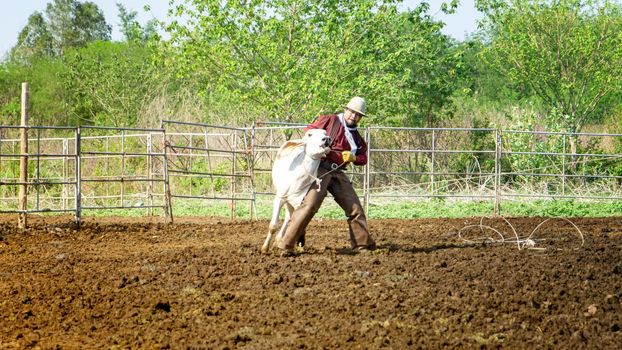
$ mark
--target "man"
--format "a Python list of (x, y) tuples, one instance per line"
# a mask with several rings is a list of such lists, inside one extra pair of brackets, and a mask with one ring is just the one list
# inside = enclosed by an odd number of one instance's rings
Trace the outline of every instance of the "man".
[(360, 97), (353, 97), (346, 106), (343, 113), (336, 115), (327, 115), (319, 116), (316, 121), (306, 127), (305, 132), (310, 129), (325, 129), (332, 140), (331, 151), (320, 163), (317, 176), (321, 179), (319, 186), (315, 182), (310, 188), (300, 206), (292, 214), (291, 220), (283, 237), (278, 246), (281, 250), (281, 256), (294, 256), (294, 248), (297, 242), (303, 240), (306, 227), (321, 205), (328, 192), (332, 194), (335, 200), (344, 211), (348, 221), (351, 245), (354, 250), (360, 252), (365, 252), (375, 248), (375, 243), (370, 235), (364, 210), (356, 193), (344, 171), (350, 163), (360, 166), (367, 164), (367, 145), (357, 129), (358, 123), (365, 114), (365, 100)]

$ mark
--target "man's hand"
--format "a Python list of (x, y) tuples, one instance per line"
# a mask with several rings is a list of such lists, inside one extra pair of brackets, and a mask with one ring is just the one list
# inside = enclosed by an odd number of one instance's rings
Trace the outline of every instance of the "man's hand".
[(342, 151), (342, 156), (344, 163), (352, 162), (356, 161), (356, 156), (354, 155), (349, 151)]

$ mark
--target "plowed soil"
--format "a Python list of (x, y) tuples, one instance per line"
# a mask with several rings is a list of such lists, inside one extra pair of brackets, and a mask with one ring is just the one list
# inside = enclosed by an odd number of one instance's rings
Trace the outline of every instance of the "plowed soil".
[(484, 219), (482, 231), (477, 227), (459, 231), (467, 225), (480, 224), (480, 219), (442, 220), (373, 220), (369, 223), (380, 249), (366, 254), (354, 254), (349, 248), (346, 221), (313, 221), (308, 229), (306, 250), (296, 257), (282, 258), (275, 253), (263, 256), (259, 251), (268, 222), (236, 222), (206, 218), (182, 219), (166, 226), (157, 218), (88, 218), (77, 228), (68, 217), (30, 217), (27, 231), (17, 230), (15, 216), (0, 217), (0, 348), (205, 348), (209, 349), (380, 348), (497, 348), (620, 349), (622, 338), (622, 218), (595, 219), (571, 219), (579, 230), (566, 220), (556, 219), (545, 222), (530, 239), (536, 245), (519, 248), (515, 237), (526, 238), (544, 218), (508, 218), (517, 233), (503, 220)]

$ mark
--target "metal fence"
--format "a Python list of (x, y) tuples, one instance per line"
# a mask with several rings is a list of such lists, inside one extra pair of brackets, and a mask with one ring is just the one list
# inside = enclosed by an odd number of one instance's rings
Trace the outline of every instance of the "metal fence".
[[(0, 202), (0, 213), (76, 212), (77, 204), (79, 200), (79, 178), (76, 174), (79, 162), (79, 152), (76, 151), (80, 138), (76, 128), (64, 127), (46, 127), (34, 126), (28, 127), (0, 126)], [(19, 209), (18, 188), (24, 185), (28, 188), (27, 210)], [(27, 146), (29, 151), (26, 155), (20, 151), (20, 138), (18, 134), (21, 130), (25, 130), (29, 140)], [(28, 177), (24, 181), (20, 180), (20, 158), (25, 158), (28, 166)], [(52, 133), (56, 137), (48, 137)]]
[(402, 128), (368, 127), (365, 132), (369, 147), (369, 162), (365, 170), (364, 192), (366, 205), (384, 200), (404, 200), (410, 198), (450, 198), (456, 200), (488, 200), (494, 203), (495, 213), (499, 214), (501, 201), (513, 200), (546, 199), (615, 200), (621, 199), (622, 167), (622, 135), (601, 133), (578, 133), (454, 128)]
[(149, 210), (151, 215), (154, 208), (166, 210), (168, 204), (165, 200), (164, 153), (163, 148), (165, 135), (163, 129), (119, 128), (87, 126), (78, 129), (80, 137), (79, 150), (80, 173), (78, 189), (80, 193), (80, 207), (76, 210), (120, 210), (140, 208)]
[[(248, 204), (247, 216), (257, 218), (257, 203), (273, 194), (270, 173), (276, 151), (285, 140), (302, 137), (303, 124), (255, 123), (249, 128), (240, 128), (164, 120), (160, 129), (97, 127), (27, 127), (29, 153), (20, 153), (20, 140), (17, 134), (22, 127), (0, 126), (0, 213), (74, 212), (78, 221), (84, 210), (143, 210), (172, 220), (173, 208), (182, 213), (185, 206), (190, 213), (196, 206), (229, 205), (231, 218), (237, 216), (240, 203)], [(460, 201), (490, 201), (498, 214), (501, 201), (541, 199), (617, 200), (621, 199), (622, 167), (622, 134), (545, 132), (462, 128), (401, 128), (370, 126), (360, 129), (368, 143), (368, 165), (350, 168), (348, 173), (367, 210), (388, 202), (442, 198)], [(26, 184), (28, 198), (26, 210), (18, 208), (17, 188)], [(27, 158), (28, 177), (26, 182), (20, 181), (19, 158)]]
[[(366, 133), (369, 149), (369, 163), (365, 172), (365, 187), (366, 203), (381, 198), (441, 198), (445, 197), (460, 198), (495, 199), (495, 180), (498, 175), (495, 166), (498, 162), (498, 145), (495, 141), (499, 133), (493, 129), (435, 128), (408, 128), (368, 127)], [(474, 134), (481, 140), (480, 144), (473, 143)]]
[[(618, 200), (622, 198), (620, 187), (622, 183), (622, 155), (619, 151), (622, 144), (622, 135), (618, 134), (504, 131), (501, 139), (503, 143), (501, 152), (499, 180), (500, 196), (510, 198), (588, 199), (597, 200)], [(517, 187), (523, 191), (516, 191)]]
[(229, 202), (231, 218), (235, 216), (236, 208), (239, 201), (248, 202), (251, 207), (251, 211), (256, 213), (252, 169), (250, 130), (246, 128), (240, 128), (164, 120), (163, 127), (167, 129), (166, 144), (166, 166), (170, 188), (171, 207), (173, 206), (172, 201), (187, 200), (190, 204), (212, 203), (216, 201), (225, 201)]

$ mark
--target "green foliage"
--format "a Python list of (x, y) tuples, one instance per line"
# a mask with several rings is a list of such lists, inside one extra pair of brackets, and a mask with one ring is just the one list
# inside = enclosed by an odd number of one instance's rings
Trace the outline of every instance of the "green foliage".
[(551, 1), (545, 0), (513, 0), (506, 2), (494, 0), (481, 0), (477, 3), (486, 16), (484, 23), (490, 37), (485, 57), (510, 81), (525, 86), (544, 102), (548, 110), (558, 117), (555, 121), (568, 131), (579, 131), (587, 123), (599, 119), (607, 109), (603, 104), (612, 94), (619, 94), (622, 87), (620, 80), (614, 77), (622, 76), (622, 14), (620, 5), (609, 1), (595, 0), (580, 1), (570, 0)]
[(120, 17), (129, 42), (115, 43), (109, 42), (111, 27), (106, 24), (102, 11), (93, 3), (70, 0), (55, 0), (47, 5), (45, 14), (36, 12), (31, 16), (27, 25), (20, 33), (18, 43), (0, 69), (0, 124), (17, 124), (20, 111), (19, 103), (21, 82), (30, 82), (30, 125), (73, 125), (90, 124), (124, 126), (154, 126), (153, 119), (159, 119), (161, 114), (149, 110), (151, 104), (158, 97), (162, 74), (153, 58), (153, 47), (158, 41), (155, 21), (150, 21), (143, 27), (135, 21), (136, 12), (126, 10), (120, 5)]
[[(484, 201), (452, 202), (440, 200), (428, 199), (416, 201), (400, 201), (370, 206), (367, 216), (371, 219), (406, 219), (429, 218), (457, 218), (491, 216), (494, 212), (494, 205), (492, 201)], [(622, 202), (584, 202), (577, 200), (533, 200), (535, 201), (506, 202), (502, 203), (501, 214), (506, 217), (606, 217), (622, 215)], [(177, 202), (174, 205), (174, 215), (187, 216), (204, 216), (229, 217), (231, 212), (230, 202), (221, 201), (217, 202), (211, 201), (196, 200), (192, 201)], [(329, 197), (316, 215), (315, 219), (345, 219), (343, 212)], [(257, 207), (258, 219), (269, 219), (272, 214), (272, 205), (270, 200), (259, 200)], [(237, 218), (250, 218), (250, 206), (245, 202), (239, 202), (236, 208), (235, 214)]]
[(128, 11), (121, 3), (116, 3), (119, 12), (120, 26), (120, 30), (123, 34), (126, 42), (141, 43), (145, 43), (157, 37), (157, 30), (158, 22), (155, 20), (150, 20), (143, 26), (137, 20), (136, 22), (137, 11)]
[[(55, 0), (47, 4), (45, 13), (36, 12), (31, 15), (26, 26), (20, 31), (17, 43), (3, 65), (0, 82), (0, 109), (3, 113), (1, 123), (12, 125), (19, 121), (14, 119), (19, 115), (18, 102), (21, 95), (20, 87), (22, 82), (30, 82), (30, 125), (78, 125), (85, 116), (79, 113), (71, 113), (84, 106), (74, 106), (76, 95), (87, 94), (92, 91), (78, 91), (77, 82), (72, 81), (68, 84), (63, 78), (67, 78), (76, 68), (68, 67), (65, 61), (65, 54), (74, 49), (84, 47), (91, 42), (110, 39), (111, 28), (106, 22), (102, 11), (92, 2), (81, 2), (74, 0)], [(137, 75), (130, 73), (125, 77), (130, 80)], [(92, 101), (80, 101), (88, 105)], [(100, 79), (97, 83), (103, 83)]]
[(584, 202), (577, 200), (562, 200), (558, 201), (542, 200), (536, 201), (512, 202), (503, 205), (502, 210), (505, 215), (520, 216), (543, 217), (599, 217), (618, 216), (622, 215), (622, 203), (618, 202), (602, 202), (598, 203)]
[(111, 28), (106, 22), (103, 13), (94, 2), (81, 2), (74, 0), (55, 0), (46, 6), (45, 15), (39, 12), (35, 12), (29, 17), (27, 25), (20, 31), (17, 44), (12, 51), (13, 59), (28, 62), (32, 57), (51, 56), (63, 55), (69, 48), (82, 47), (90, 42), (98, 40), (110, 40)]
[(61, 60), (57, 58), (41, 56), (36, 58), (33, 57), (28, 65), (24, 65), (14, 62), (5, 63), (5, 71), (0, 74), (5, 77), (0, 82), (0, 110), (8, 112), (0, 114), (0, 125), (16, 125), (20, 123), (21, 105), (21, 82), (28, 81), (30, 90), (29, 101), (30, 125), (70, 125), (71, 120), (67, 119), (66, 106), (64, 102), (65, 93), (59, 77), (63, 72), (65, 68)]
[[(468, 72), (464, 64), (464, 48), (458, 45), (440, 32), (444, 24), (435, 20), (427, 13), (428, 7), (425, 2), (412, 12), (403, 14), (386, 26), (393, 29), (386, 35), (391, 44), (386, 51), (386, 56), (380, 55), (376, 56), (377, 62), (368, 62), (370, 66), (377, 66), (383, 68), (373, 73), (382, 76), (395, 77), (393, 81), (386, 79), (384, 85), (372, 95), (385, 105), (379, 107), (380, 113), (394, 117), (384, 122), (398, 126), (438, 126), (446, 113), (452, 109), (450, 96), (459, 88), (460, 82)], [(395, 42), (403, 42), (397, 46)], [(383, 123), (381, 118), (378, 122)]]
[(231, 161), (222, 161), (214, 165), (209, 163), (203, 158), (195, 158), (190, 166), (184, 170), (197, 173), (214, 174), (213, 176), (184, 176), (173, 180), (174, 184), (179, 192), (188, 195), (196, 195), (211, 196), (217, 194), (222, 194), (229, 191), (231, 182), (227, 177), (231, 172)]
[(395, 1), (372, 1), (368, 0), (311, 2), (307, 1), (229, 1), (225, 3), (213, 0), (197, 0), (171, 7), (175, 16), (188, 18), (188, 22), (174, 21), (166, 28), (172, 38), (167, 44), (167, 59), (169, 66), (177, 68), (181, 74), (203, 81), (202, 96), (216, 106), (223, 100), (245, 106), (249, 118), (304, 121), (322, 112), (333, 112), (353, 95), (366, 96), (375, 117), (369, 121), (381, 122), (386, 116), (394, 116), (394, 122), (400, 124), (420, 124), (422, 118), (431, 119), (447, 99), (452, 90), (451, 80), (455, 73), (454, 58), (459, 56), (449, 50), (451, 43), (448, 38), (440, 34), (441, 23), (435, 22), (426, 13), (427, 5), (407, 14), (398, 13)]
[(20, 113), (21, 108), (20, 101), (20, 92), (17, 90), (20, 83), (11, 72), (8, 64), (4, 63), (0, 63), (0, 125), (13, 125), (19, 123)]
[(34, 12), (28, 19), (28, 24), (20, 32), (18, 36), (18, 46), (21, 55), (28, 57), (33, 57), (50, 56), (54, 55), (53, 39), (43, 14), (39, 12)]
[[(120, 29), (124, 36), (124, 43), (109, 43), (111, 28), (93, 2), (73, 0), (51, 0), (44, 11), (33, 13), (19, 35), (18, 42), (0, 68), (0, 108), (2, 124), (14, 124), (19, 113), (20, 83), (31, 82), (31, 123), (58, 125), (94, 124), (156, 126), (160, 116), (167, 115), (182, 120), (231, 125), (246, 125), (255, 120), (309, 121), (318, 114), (338, 110), (353, 94), (368, 98), (370, 117), (364, 123), (399, 126), (470, 126), (499, 127), (514, 123), (514, 110), (520, 110), (519, 117), (538, 116), (536, 128), (576, 131), (591, 123), (605, 121), (614, 125), (620, 112), (622, 56), (621, 11), (618, 3), (599, 0), (578, 1), (520, 0), (479, 0), (477, 5), (485, 14), (482, 30), (460, 44), (440, 33), (444, 24), (434, 19), (427, 0), (410, 12), (400, 12), (397, 0), (324, 1), (286, 0), (258, 1), (174, 0), (170, 2), (171, 23), (165, 26), (171, 39), (163, 40), (158, 34), (158, 22), (137, 23), (137, 13), (118, 4)], [(440, 10), (459, 16), (457, 0), (444, 2)], [(573, 152), (579, 146), (570, 141)]]
[(149, 101), (158, 83), (155, 79), (155, 72), (157, 68), (149, 62), (150, 48), (132, 43), (110, 42), (99, 41), (90, 44), (83, 48), (76, 49), (68, 52), (63, 61), (67, 71), (61, 76), (67, 93), (66, 99), (70, 107), (71, 118), (79, 124), (88, 124), (112, 126), (135, 126), (141, 111)]
[[(505, 133), (503, 136), (503, 152), (510, 152), (556, 153), (562, 154), (565, 150), (568, 154), (570, 149), (564, 150), (564, 136), (560, 135), (539, 135), (531, 133)], [(545, 173), (558, 171), (558, 169), (550, 168), (562, 163), (561, 158), (556, 158), (546, 154), (512, 154), (504, 157), (504, 171)], [(533, 113), (525, 113), (511, 120), (510, 130), (527, 131), (536, 131), (537, 123), (541, 121), (540, 117)], [(561, 131), (559, 126), (558, 129), (546, 130), (552, 132)]]
[(465, 42), (459, 44), (459, 50), (463, 52), (462, 72), (459, 76), (458, 86), (453, 93), (454, 105), (463, 110), (456, 113), (456, 117), (447, 124), (456, 127), (501, 127), (506, 121), (507, 115), (517, 110), (529, 112), (538, 111), (542, 109), (537, 98), (533, 98), (533, 92), (523, 84), (509, 80), (490, 63), (493, 53), (487, 49), (489, 45), (482, 33), (469, 37)]

